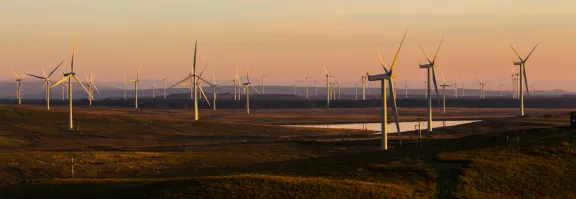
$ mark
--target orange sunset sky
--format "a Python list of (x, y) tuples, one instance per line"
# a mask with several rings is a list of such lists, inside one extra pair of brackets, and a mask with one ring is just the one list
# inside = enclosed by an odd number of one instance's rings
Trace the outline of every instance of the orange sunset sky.
[(331, 73), (347, 87), (359, 82), (361, 68), (370, 73), (383, 73), (376, 55), (377, 49), (386, 61), (390, 64), (404, 31), (409, 30), (397, 67), (398, 82), (402, 87), (405, 81), (413, 88), (422, 88), (426, 72), (417, 65), (426, 61), (419, 47), (423, 46), (431, 56), (443, 35), (445, 42), (438, 59), (438, 72), (443, 72), (448, 82), (461, 81), (472, 87), (477, 78), (493, 82), (493, 88), (502, 83), (509, 90), (513, 68), (512, 62), (518, 60), (508, 44), (513, 44), (524, 57), (538, 41), (540, 45), (527, 64), (528, 81), (539, 89), (560, 89), (575, 90), (576, 63), (570, 61), (576, 56), (576, 0), (485, 0), (481, 1), (439, 0), (434, 1), (422, 0), (307, 0), (281, 1), (259, 0), (216, 0), (210, 1), (176, 0), (159, 1), (145, 0), (125, 0), (75, 1), (71, 0), (33, 1), (5, 0), (0, 6), (0, 80), (13, 80), (12, 70), (21, 74), (27, 72), (41, 74), (41, 67), (48, 71), (63, 60), (66, 66), (59, 71), (68, 72), (73, 36), (77, 32), (77, 73), (96, 72), (98, 82), (123, 81), (125, 75), (134, 78), (139, 63), (142, 63), (142, 79), (157, 80), (165, 76), (173, 82), (189, 73), (192, 63), (194, 40), (199, 42), (198, 64), (209, 63), (206, 72), (210, 75), (214, 70), (220, 85), (232, 79), (238, 67), (243, 74), (247, 63), (255, 80), (260, 72), (267, 74), (267, 84), (284, 85), (303, 84), (305, 75), (320, 83), (324, 80), (323, 64), (327, 65)]

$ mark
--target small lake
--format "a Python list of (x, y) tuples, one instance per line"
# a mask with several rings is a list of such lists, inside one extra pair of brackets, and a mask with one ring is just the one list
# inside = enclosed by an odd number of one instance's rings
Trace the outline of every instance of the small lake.
[[(362, 129), (376, 131), (381, 132), (381, 123), (350, 123), (348, 124), (326, 124), (304, 125), (288, 125), (286, 126), (303, 127), (323, 128), (342, 129)], [(458, 125), (471, 123), (475, 122), (479, 122), (481, 120), (463, 120), (459, 121), (432, 121), (432, 128), (438, 128)], [(411, 131), (415, 131), (415, 125), (418, 125), (418, 122), (400, 122), (400, 128), (401, 132)], [(396, 127), (396, 123), (388, 123), (388, 133), (397, 133)], [(424, 133), (427, 128), (427, 121), (421, 121), (421, 127)]]

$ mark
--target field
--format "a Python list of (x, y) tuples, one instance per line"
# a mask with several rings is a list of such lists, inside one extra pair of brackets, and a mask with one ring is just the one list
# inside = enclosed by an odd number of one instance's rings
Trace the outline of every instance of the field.
[[(299, 124), (361, 122), (379, 122), (379, 110), (371, 108), (364, 109), (256, 110), (248, 117), (243, 110), (200, 110), (200, 121), (192, 121), (192, 110), (133, 109), (79, 106), (74, 111), (78, 131), (67, 131), (67, 108), (57, 107), (50, 111), (40, 106), (20, 106), (2, 105), (0, 111), (0, 198), (571, 198), (576, 197), (576, 150), (575, 129), (568, 128), (568, 109), (527, 109), (528, 117), (514, 117), (518, 109), (487, 109), (459, 108), (449, 109), (446, 115), (435, 112), (437, 119), (480, 119), (484, 121), (457, 126), (435, 129), (433, 135), (425, 137), (424, 148), (417, 149), (413, 134), (405, 138), (404, 148), (399, 148), (396, 136), (391, 136), (391, 150), (379, 151), (379, 137), (369, 132), (358, 130), (324, 129), (285, 127), (276, 124)], [(426, 117), (424, 108), (400, 108), (400, 121), (411, 121)], [(519, 141), (506, 141), (516, 137)]]

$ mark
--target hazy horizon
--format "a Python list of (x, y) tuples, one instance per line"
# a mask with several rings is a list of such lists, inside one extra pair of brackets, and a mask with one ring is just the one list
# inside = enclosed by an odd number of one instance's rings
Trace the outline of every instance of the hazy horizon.
[(4, 3), (0, 10), (1, 25), (6, 31), (0, 32), (0, 80), (13, 80), (12, 69), (20, 75), (26, 72), (41, 74), (43, 68), (48, 72), (61, 61), (65, 63), (52, 79), (60, 79), (62, 71), (68, 73), (73, 35), (77, 34), (76, 68), (81, 77), (84, 72), (97, 72), (97, 82), (121, 82), (125, 77), (134, 78), (138, 65), (142, 64), (142, 78), (150, 80), (166, 77), (173, 82), (189, 74), (192, 65), (194, 41), (198, 41), (198, 72), (208, 62), (205, 76), (210, 77), (214, 71), (220, 85), (233, 78), (237, 68), (245, 75), (245, 65), (249, 64), (253, 83), (259, 82), (261, 72), (268, 75), (265, 80), (267, 85), (289, 85), (299, 82), (303, 86), (305, 76), (310, 76), (321, 85), (324, 80), (324, 63), (335, 77), (348, 87), (359, 82), (361, 68), (373, 74), (383, 72), (376, 55), (377, 49), (386, 61), (390, 65), (404, 30), (409, 30), (398, 64), (398, 87), (403, 87), (405, 80), (414, 90), (423, 86), (427, 72), (417, 66), (426, 60), (420, 49), (422, 45), (429, 55), (433, 54), (441, 38), (446, 37), (438, 59), (438, 81), (442, 81), (442, 71), (447, 82), (465, 81), (468, 88), (476, 88), (473, 84), (477, 78), (492, 82), (494, 87), (503, 84), (510, 89), (512, 71), (516, 68), (511, 63), (518, 60), (508, 44), (514, 45), (522, 57), (526, 56), (536, 42), (541, 44), (527, 63), (528, 83), (547, 90), (557, 89), (573, 90), (575, 68), (570, 59), (576, 51), (576, 14), (572, 10), (576, 5), (575, 1), (557, 0), (544, 2), (513, 0), (504, 2), (493, 0), (478, 2), (463, 2), (454, 0), (426, 1), (393, 1), (385, 2), (362, 0), (272, 2), (259, 0), (194, 2), (178, 0), (164, 2), (152, 1), (118, 1), (78, 2), (67, 0), (46, 1), (11, 1)]

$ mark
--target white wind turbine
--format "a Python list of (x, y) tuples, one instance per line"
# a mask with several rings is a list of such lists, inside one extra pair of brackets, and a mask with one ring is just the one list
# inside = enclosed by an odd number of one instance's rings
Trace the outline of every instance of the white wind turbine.
[(362, 92), (362, 100), (366, 100), (366, 90), (367, 82), (367, 78), (364, 73), (362, 67), (361, 69), (361, 76)]
[(408, 88), (409, 88), (407, 84), (407, 81), (405, 81), (405, 86), (404, 84), (405, 92), (405, 99), (408, 99)]
[(485, 99), (486, 95), (485, 97), (485, 85), (491, 82), (486, 82), (482, 81), (479, 79), (477, 80), (479, 85), (480, 85), (480, 97), (481, 99)]
[(44, 77), (31, 74), (27, 74), (29, 75), (36, 78), (45, 80), (44, 81), (44, 83), (42, 89), (46, 88), (46, 96), (47, 110), (50, 110), (50, 106), (51, 88), (50, 90), (51, 86), (50, 78), (54, 73), (63, 63), (63, 60), (58, 66), (53, 69), (49, 75), (46, 75), (45, 71), (42, 68), (43, 76)]
[(247, 82), (243, 83), (244, 89), (243, 87), (243, 91), (246, 95), (246, 108), (247, 114), (250, 114), (250, 88), (254, 89), (259, 95), (261, 93), (251, 84), (249, 76), (249, 69), (247, 65), (246, 67), (247, 74), (246, 72), (246, 74)]
[(217, 87), (219, 86), (216, 81), (215, 73), (213, 71), (213, 84), (212, 82), (211, 86), (213, 89), (213, 101), (212, 106), (213, 110), (216, 110), (216, 106), (217, 92)]
[(267, 75), (266, 75), (260, 72), (261, 76), (261, 92), (262, 90), (261, 94), (264, 95), (265, 91), (264, 93), (265, 90), (264, 83), (264, 77), (269, 76)]
[(503, 84), (500, 84), (500, 88), (501, 96), (503, 96), (503, 92), (504, 86)]
[(355, 100), (358, 100), (358, 84), (353, 85), (355, 86)]
[[(172, 88), (178, 85), (180, 85), (187, 81), (191, 80), (193, 87), (192, 85), (193, 90), (194, 110), (194, 119), (197, 120), (199, 119), (198, 108), (198, 88), (199, 84), (198, 83), (200, 80), (210, 85), (212, 85), (212, 84), (196, 74), (196, 67), (197, 47), (197, 42), (195, 42), (194, 51), (194, 57), (192, 69), (192, 73), (190, 74), (182, 80), (178, 82), (169, 88)], [(209, 106), (211, 106), (211, 105), (201, 87), (199, 89), (201, 90), (203, 95), (204, 95), (205, 99)], [(207, 65), (207, 62), (204, 68), (205, 69)], [(203, 72), (205, 70), (202, 70), (202, 74)]]
[(240, 80), (238, 73), (239, 73), (239, 68), (237, 68), (237, 72), (236, 72), (235, 76), (231, 82), (233, 82), (234, 90), (234, 100), (240, 100), (240, 96), (238, 90), (238, 88)]
[(308, 83), (308, 79), (312, 77), (305, 77), (305, 81), (306, 95), (306, 99), (309, 99), (309, 94)]
[(99, 90), (96, 85), (94, 81), (95, 79), (95, 74), (93, 73), (92, 72), (89, 79), (87, 75), (86, 74), (85, 72), (86, 81), (87, 81), (88, 90), (90, 94), (89, 99), (89, 105), (92, 106), (92, 101), (95, 100), (94, 95), (94, 90), (96, 90), (98, 94), (100, 94)]
[(401, 48), (407, 33), (407, 30), (403, 37), (395, 57), (393, 62), (389, 70), (387, 67), (379, 53), (377, 53), (383, 69), (385, 73), (371, 76), (367, 73), (366, 75), (369, 81), (381, 81), (382, 96), (381, 119), (381, 140), (382, 144), (381, 148), (384, 150), (388, 150), (388, 139), (387, 116), (387, 98), (386, 94), (387, 86), (386, 84), (388, 83), (390, 87), (390, 95), (393, 101), (393, 112), (395, 119), (397, 131), (401, 147), (404, 146), (403, 145), (399, 123), (398, 112), (396, 102), (396, 96), (393, 81), (395, 77), (394, 71)]
[(329, 108), (330, 106), (330, 101), (332, 96), (331, 91), (331, 85), (330, 83), (332, 75), (331, 76), (326, 67), (326, 65), (324, 65), (326, 81), (327, 95), (327, 106), (325, 107)]
[(443, 83), (444, 84), (440, 85), (443, 89), (443, 98), (442, 113), (446, 113), (446, 87), (450, 87), (452, 85), (446, 84), (443, 72), (442, 73), (442, 77)]
[(155, 84), (153, 84), (152, 89), (152, 97), (154, 101), (156, 97), (156, 92), (160, 93), (161, 92), (157, 89)]
[(52, 86), (51, 88), (53, 88), (67, 80), (68, 80), (68, 84), (69, 104), (69, 129), (72, 130), (74, 129), (73, 120), (73, 99), (72, 84), (73, 80), (72, 79), (76, 80), (79, 85), (83, 88), (86, 93), (88, 93), (89, 97), (93, 97), (91, 95), (83, 84), (76, 76), (74, 70), (74, 60), (75, 54), (76, 40), (74, 36), (74, 38), (71, 62), (71, 70), (69, 73), (65, 73), (63, 78)]
[(536, 44), (536, 45), (526, 58), (522, 59), (516, 51), (512, 45), (510, 45), (519, 59), (521, 61), (517, 62), (514, 62), (514, 65), (518, 65), (520, 67), (519, 78), (520, 83), (519, 86), (520, 108), (520, 116), (524, 116), (524, 102), (523, 85), (525, 85), (527, 94), (530, 95), (528, 86), (528, 82), (526, 72), (526, 63), (531, 55), (538, 46), (540, 44)]
[(166, 101), (167, 97), (167, 86), (166, 82), (167, 78), (165, 77), (163, 78), (162, 78), (164, 86), (164, 91), (163, 89), (164, 93), (164, 98)]
[(22, 81), (25, 77), (28, 74), (26, 73), (20, 77), (14, 71), (13, 73), (16, 78), (16, 83), (17, 90), (16, 95), (18, 103), (19, 104), (21, 104), (21, 94), (23, 90), (22, 87)]
[(421, 69), (422, 68), (426, 68), (427, 70), (427, 81), (426, 88), (427, 92), (428, 108), (428, 133), (429, 135), (432, 131), (432, 98), (431, 91), (432, 81), (433, 81), (436, 94), (437, 94), (438, 101), (439, 103), (439, 96), (436, 78), (435, 73), (436, 62), (439, 51), (441, 46), (443, 42), (443, 38), (442, 38), (435, 55), (433, 59), (434, 60), (430, 60), (422, 47), (421, 48), (426, 58), (429, 63), (427, 64), (419, 64)]
[(296, 96), (297, 95), (296, 92), (296, 85), (293, 85), (293, 95)]
[(141, 67), (141, 63), (140, 66), (138, 68), (137, 75), (135, 80), (131, 80), (129, 81), (134, 82), (134, 87), (135, 89), (134, 88), (135, 96), (135, 108), (138, 109), (138, 92), (140, 85), (139, 80), (140, 82), (140, 75)]

